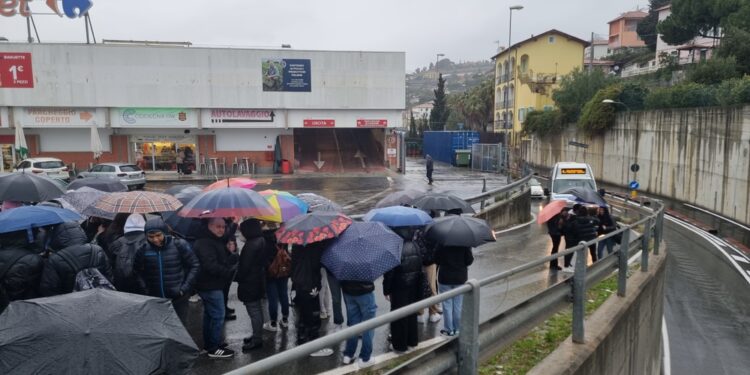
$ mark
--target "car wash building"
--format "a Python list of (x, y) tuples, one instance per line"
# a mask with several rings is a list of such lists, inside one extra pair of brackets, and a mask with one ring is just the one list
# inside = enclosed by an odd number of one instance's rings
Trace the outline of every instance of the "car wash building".
[[(258, 174), (278, 171), (284, 159), (286, 169), (310, 172), (339, 172), (396, 168), (399, 153), (396, 129), (402, 128), (401, 114), (405, 100), (405, 54), (400, 52), (309, 51), (285, 49), (198, 48), (190, 46), (126, 44), (28, 44), (0, 43), (0, 172), (9, 170), (19, 159), (14, 150), (14, 135), (17, 127), (23, 131), (30, 157), (46, 156), (57, 157), (81, 170), (96, 162), (135, 162), (150, 172), (176, 173), (176, 157), (183, 155), (194, 171), (215, 164), (230, 169), (233, 164), (247, 162)], [(98, 159), (94, 158), (92, 137), (100, 140), (103, 151)]]

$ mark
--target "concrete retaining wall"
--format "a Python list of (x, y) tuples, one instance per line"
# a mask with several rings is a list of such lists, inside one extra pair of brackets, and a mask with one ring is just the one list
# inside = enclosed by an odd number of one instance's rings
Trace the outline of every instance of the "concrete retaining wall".
[(508, 199), (488, 206), (483, 210), (474, 216), (485, 220), (489, 224), (491, 228), (500, 229), (509, 227), (520, 224), (526, 223), (531, 219), (530, 214), (530, 210), (531, 200), (530, 191), (528, 188), (516, 194)]
[(657, 375), (661, 372), (663, 353), (663, 348), (661, 343), (664, 300), (664, 285), (666, 265), (666, 250), (663, 246), (662, 255), (650, 257), (650, 272), (636, 271), (628, 280), (626, 297), (612, 296), (585, 321), (585, 344), (574, 344), (570, 337), (542, 362), (533, 368), (528, 374), (541, 375), (571, 374), (582, 375), (598, 375), (602, 374), (619, 375)]
[[(633, 112), (619, 114), (614, 127), (602, 135), (590, 137), (578, 132), (573, 126), (563, 134), (545, 139), (533, 138), (525, 149), (524, 158), (535, 167), (550, 168), (558, 161), (573, 161), (590, 163), (597, 180), (624, 187), (632, 180), (637, 180), (642, 191), (671, 198), (696, 205), (746, 224), (750, 222), (750, 106), (726, 108), (705, 108)], [(640, 171), (636, 173), (629, 171), (632, 163), (639, 163)], [(587, 145), (587, 148), (570, 145), (571, 141)]]

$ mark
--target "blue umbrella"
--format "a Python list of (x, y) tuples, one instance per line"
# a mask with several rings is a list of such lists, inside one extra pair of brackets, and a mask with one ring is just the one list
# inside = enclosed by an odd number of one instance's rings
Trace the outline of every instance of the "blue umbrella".
[(45, 206), (24, 206), (1, 212), (0, 213), (0, 233), (6, 233), (57, 224), (64, 222), (82, 220), (81, 216), (71, 210), (60, 208)]
[(401, 206), (391, 206), (387, 207), (370, 210), (364, 217), (362, 221), (371, 222), (369, 221), (381, 222), (390, 227), (424, 226), (433, 222), (433, 220), (428, 214), (421, 210), (413, 208)]
[(403, 239), (389, 229), (384, 224), (377, 222), (354, 222), (323, 252), (321, 262), (338, 280), (357, 281), (373, 281), (400, 264), (403, 244)]

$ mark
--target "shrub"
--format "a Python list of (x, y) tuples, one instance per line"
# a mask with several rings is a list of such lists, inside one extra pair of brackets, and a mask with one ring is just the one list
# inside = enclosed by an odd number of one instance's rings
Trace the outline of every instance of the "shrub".
[(739, 77), (740, 75), (738, 70), (737, 63), (734, 57), (720, 58), (722, 57), (716, 57), (694, 65), (689, 68), (687, 74), (687, 81), (707, 85), (718, 84), (726, 80)]
[(597, 133), (607, 129), (614, 124), (616, 108), (617, 104), (607, 103), (603, 103), (603, 100), (608, 99), (621, 102), (620, 97), (623, 91), (623, 85), (619, 84), (614, 84), (599, 90), (583, 108), (578, 123), (579, 128), (590, 134)]
[(725, 81), (716, 87), (716, 96), (718, 104), (722, 106), (730, 106), (748, 103), (750, 103), (750, 76), (746, 76), (743, 78), (737, 78)]
[(666, 108), (678, 108), (699, 107), (714, 106), (718, 104), (715, 87), (700, 84), (693, 82), (687, 82), (669, 88), (657, 89), (652, 91), (646, 98), (645, 103), (645, 107), (649, 109)]
[(559, 87), (553, 92), (552, 97), (556, 105), (562, 113), (565, 122), (569, 123), (576, 122), (579, 117), (581, 109), (591, 98), (597, 91), (617, 81), (617, 78), (606, 74), (600, 69), (595, 69), (589, 73), (576, 68), (574, 71), (562, 77)]
[(561, 111), (557, 109), (549, 111), (533, 111), (528, 113), (522, 125), (523, 132), (527, 135), (535, 135), (542, 138), (552, 135), (559, 134), (567, 127)]

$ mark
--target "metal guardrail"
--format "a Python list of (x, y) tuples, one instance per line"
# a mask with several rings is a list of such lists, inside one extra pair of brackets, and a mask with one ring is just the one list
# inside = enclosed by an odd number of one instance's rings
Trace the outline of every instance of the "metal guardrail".
[[(592, 241), (582, 242), (571, 248), (480, 280), (472, 279), (460, 287), (420, 301), (266, 358), (227, 373), (231, 375), (264, 373), (295, 360), (299, 360), (320, 349), (338, 345), (347, 339), (418, 312), (423, 309), (465, 293), (458, 339), (440, 347), (430, 356), (423, 356), (421, 362), (398, 368), (403, 373), (440, 373), (457, 367), (459, 374), (477, 374), (480, 358), (486, 358), (495, 350), (506, 345), (567, 305), (572, 303), (573, 316), (572, 323), (573, 343), (584, 343), (584, 318), (587, 288), (610, 275), (614, 268), (618, 270), (618, 296), (625, 296), (627, 289), (628, 258), (641, 250), (641, 272), (648, 272), (649, 249), (650, 239), (654, 239), (653, 253), (658, 256), (660, 242), (663, 236), (664, 205), (658, 201), (652, 201), (658, 208), (642, 207), (648, 214), (638, 221)], [(547, 264), (551, 261), (576, 252), (575, 272), (572, 277), (525, 300), (483, 323), (480, 330), (479, 312), (481, 303), (481, 288), (493, 283), (506, 280), (512, 276)], [(622, 234), (621, 246), (612, 254), (587, 267), (587, 247)], [(526, 183), (530, 175), (507, 186), (470, 198), (476, 202), (506, 192)], [(643, 233), (631, 242), (631, 229), (644, 224)]]

